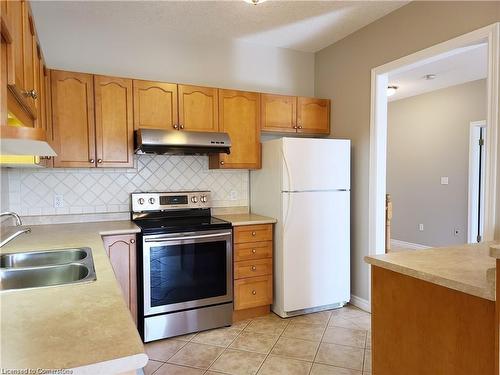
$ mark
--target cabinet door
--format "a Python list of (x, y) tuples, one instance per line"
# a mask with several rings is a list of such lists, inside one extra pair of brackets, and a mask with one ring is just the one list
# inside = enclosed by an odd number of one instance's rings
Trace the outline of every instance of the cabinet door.
[(178, 85), (179, 128), (191, 131), (210, 131), (214, 132), (218, 131), (218, 112), (217, 89), (212, 88), (184, 85)]
[(286, 133), (295, 133), (297, 128), (296, 114), (297, 110), (297, 97), (280, 95), (266, 94), (261, 94), (261, 109), (262, 113), (261, 120), (261, 130), (264, 131)]
[(94, 76), (95, 104), (96, 146), (97, 167), (133, 167), (133, 120), (132, 97), (132, 80), (114, 77), (98, 76)]
[(137, 324), (137, 289), (136, 258), (136, 238), (135, 234), (125, 234), (127, 235), (104, 236), (103, 240), (106, 251), (118, 282), (120, 286), (127, 305), (136, 324)]
[(260, 99), (258, 93), (219, 89), (219, 131), (228, 133), (231, 140), (231, 151), (230, 155), (224, 154), (211, 155), (209, 165), (211, 169), (217, 168), (238, 169), (256, 169), (260, 168), (261, 158), (260, 135)]
[(52, 121), (54, 137), (54, 143), (57, 155), (54, 160), (54, 167), (95, 167), (95, 140), (93, 75), (87, 74), (52, 70), (51, 75)]
[[(28, 1), (22, 1), (23, 15), (23, 32), (24, 64), (24, 84), (23, 88), (25, 92), (30, 92), (35, 89), (35, 81), (34, 66), (36, 58), (36, 51), (33, 49), (36, 45), (34, 24)], [(34, 97), (25, 95), (25, 97), (29, 107), (36, 110), (35, 101)]]
[(163, 129), (170, 130), (178, 128), (177, 88), (176, 84), (136, 80), (133, 81), (134, 117), (134, 129), (144, 128), (155, 129)]
[(324, 99), (298, 97), (297, 114), (297, 124), (299, 133), (314, 134), (330, 134), (330, 100)]

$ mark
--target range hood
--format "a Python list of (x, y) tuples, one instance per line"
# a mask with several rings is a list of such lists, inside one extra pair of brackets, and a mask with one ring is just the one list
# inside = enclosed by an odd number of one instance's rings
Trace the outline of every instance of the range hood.
[(179, 155), (196, 155), (205, 154), (230, 153), (231, 141), (227, 133), (181, 131), (175, 130), (151, 129), (138, 129), (135, 134), (136, 147), (135, 154), (156, 154)]

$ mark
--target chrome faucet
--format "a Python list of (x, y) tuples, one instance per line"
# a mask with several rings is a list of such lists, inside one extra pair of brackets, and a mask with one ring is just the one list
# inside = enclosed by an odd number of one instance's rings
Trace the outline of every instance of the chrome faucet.
[[(0, 248), (15, 238), (24, 233), (29, 233), (31, 232), (31, 228), (20, 228), (5, 238), (2, 238), (0, 242)], [(4, 213), (0, 213), (0, 218), (4, 216), (13, 216), (16, 222), (16, 227), (22, 226), (22, 221), (18, 214), (14, 212), (2, 212)]]

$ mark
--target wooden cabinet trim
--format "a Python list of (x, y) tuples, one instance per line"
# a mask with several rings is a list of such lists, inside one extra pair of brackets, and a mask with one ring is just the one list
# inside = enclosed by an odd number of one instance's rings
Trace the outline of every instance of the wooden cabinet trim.
[(272, 276), (268, 275), (266, 276), (261, 276), (236, 280), (235, 279), (234, 309), (239, 310), (251, 308), (259, 306), (268, 305), (272, 303)]
[[(304, 97), (298, 97), (297, 106), (297, 124), (298, 128), (296, 132), (304, 134), (322, 134), (326, 135), (330, 134), (330, 111), (331, 103), (329, 99), (310, 98)], [(311, 112), (310, 106), (314, 106), (316, 112), (309, 113), (306, 115), (307, 106)], [(325, 116), (320, 111), (324, 108)]]
[[(265, 132), (293, 133), (297, 132), (296, 125), (297, 127), (297, 97), (291, 96), (271, 94), (261, 94), (261, 130)], [(274, 103), (281, 104), (280, 108), (275, 108), (274, 114), (271, 108), (268, 112), (268, 105), (272, 105)], [(270, 111), (273, 115), (272, 119), (268, 117)]]
[(234, 243), (254, 242), (269, 241), (273, 239), (273, 224), (260, 224), (258, 225), (239, 226), (234, 228)]
[(268, 258), (272, 258), (273, 254), (273, 241), (265, 241), (263, 242), (234, 243), (234, 258), (235, 262), (248, 260)]
[[(208, 131), (217, 132), (219, 128), (218, 89), (216, 88), (188, 85), (184, 85), (178, 84), (178, 102), (179, 130), (196, 131)], [(185, 101), (184, 95), (193, 95), (197, 93), (209, 98), (212, 98), (212, 106), (203, 106), (206, 108), (193, 108), (191, 113), (190, 111), (190, 107)], [(193, 104), (203, 104), (201, 103), (190, 103)], [(213, 124), (210, 126), (206, 125)]]
[(259, 276), (272, 275), (273, 268), (272, 258), (268, 258), (266, 259), (260, 259), (241, 261), (235, 262), (234, 267), (234, 280), (245, 278), (249, 278)]

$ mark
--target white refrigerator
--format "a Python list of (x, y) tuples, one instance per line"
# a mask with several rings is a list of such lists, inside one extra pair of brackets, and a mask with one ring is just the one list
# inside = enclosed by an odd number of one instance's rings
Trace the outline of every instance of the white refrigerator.
[(344, 305), (350, 298), (350, 140), (288, 138), (280, 138), (262, 143), (262, 169), (250, 172), (250, 199), (252, 212), (276, 218), (274, 241), (274, 299), (272, 310), (280, 316), (285, 317)]

